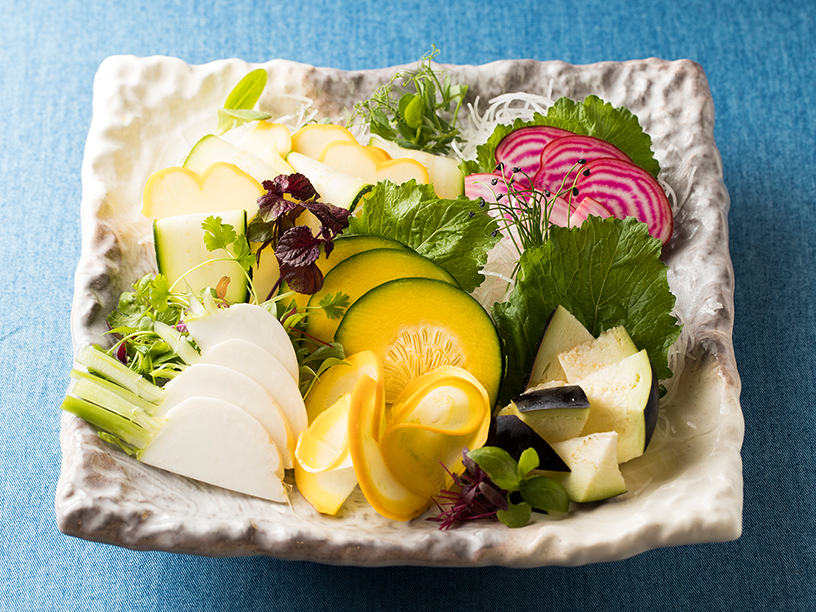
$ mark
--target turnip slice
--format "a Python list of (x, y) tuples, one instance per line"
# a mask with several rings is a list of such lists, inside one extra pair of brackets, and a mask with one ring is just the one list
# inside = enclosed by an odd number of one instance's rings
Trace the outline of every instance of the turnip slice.
[(573, 133), (563, 129), (547, 126), (530, 126), (515, 130), (502, 139), (496, 149), (495, 156), (497, 163), (504, 164), (504, 174), (508, 179), (514, 174), (514, 169), (518, 168), (520, 172), (516, 173), (517, 180), (523, 178), (523, 172), (532, 179), (539, 170), (541, 153), (544, 147), (554, 140), (564, 137), (573, 135)]
[(261, 423), (270, 438), (280, 451), (284, 467), (289, 470), (292, 466), (295, 441), (288, 422), (278, 404), (266, 391), (263, 387), (244, 374), (223, 366), (199, 363), (189, 367), (165, 385), (167, 396), (155, 414), (158, 418), (167, 415), (174, 407), (193, 397), (210, 397), (232, 403), (242, 409)]
[(282, 479), (284, 473), (279, 451), (259, 422), (240, 408), (226, 401), (207, 397), (192, 397), (179, 404), (168, 412), (166, 421), (150, 443), (139, 455), (140, 461), (200, 481), (250, 495), (278, 502), (284, 502), (288, 499)]
[(569, 227), (580, 227), (587, 217), (592, 216), (603, 218), (610, 218), (612, 215), (605, 207), (595, 200), (589, 197), (585, 197), (570, 218)]
[(642, 222), (646, 223), (650, 234), (665, 244), (671, 237), (673, 229), (673, 216), (669, 201), (664, 191), (657, 181), (647, 172), (636, 165), (622, 160), (610, 159), (599, 159), (586, 164), (579, 175), (576, 187), (578, 191), (577, 200), (579, 204), (588, 197), (600, 203), (614, 216), (618, 218), (633, 216)]
[(562, 189), (569, 189), (572, 185), (575, 177), (583, 165), (579, 160), (592, 161), (596, 159), (608, 158), (619, 159), (631, 162), (629, 156), (615, 146), (601, 139), (590, 136), (576, 135), (570, 135), (552, 141), (541, 150), (540, 167), (533, 180), (534, 187), (541, 191), (548, 190), (555, 193)]
[(238, 338), (254, 343), (268, 352), (281, 362), (297, 384), (299, 377), (299, 369), (295, 352), (287, 333), (276, 317), (262, 307), (249, 304), (235, 304), (228, 308), (220, 309), (202, 316), (185, 321), (188, 330), (196, 342), (202, 353), (219, 343), (232, 338)]
[(219, 365), (239, 371), (261, 385), (277, 402), (288, 422), (295, 441), (308, 425), (305, 405), (297, 385), (283, 366), (276, 358), (255, 344), (238, 338), (233, 338), (217, 344), (204, 351), (200, 358), (199, 363)]

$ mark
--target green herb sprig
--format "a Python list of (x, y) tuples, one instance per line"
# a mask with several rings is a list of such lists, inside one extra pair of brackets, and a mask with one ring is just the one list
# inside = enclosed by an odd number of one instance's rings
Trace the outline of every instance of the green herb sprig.
[(461, 522), (494, 517), (512, 529), (522, 527), (529, 523), (533, 509), (549, 513), (563, 513), (569, 510), (569, 500), (565, 489), (561, 484), (543, 475), (531, 473), (541, 464), (537, 452), (532, 448), (525, 449), (517, 462), (506, 450), (496, 447), (487, 446), (469, 451), (463, 448), (463, 461), (466, 471), (460, 476), (451, 474), (458, 490), (442, 490), (435, 500), (441, 511), (439, 515), (430, 519), (441, 523), (440, 529), (448, 529)]
[(359, 116), (368, 123), (371, 132), (404, 148), (422, 150), (433, 154), (446, 155), (451, 151), (451, 142), (460, 134), (457, 127), (458, 115), (468, 89), (467, 85), (453, 84), (449, 75), (438, 75), (430, 64), (440, 51), (435, 47), (420, 59), (416, 69), (397, 72), (390, 81), (377, 87), (370, 99), (357, 103), (349, 121), (351, 125)]

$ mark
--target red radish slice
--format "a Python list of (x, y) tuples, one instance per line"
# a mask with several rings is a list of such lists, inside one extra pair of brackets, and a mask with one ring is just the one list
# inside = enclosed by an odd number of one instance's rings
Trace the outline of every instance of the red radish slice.
[(595, 200), (589, 197), (585, 197), (570, 218), (570, 227), (577, 227), (581, 226), (588, 216), (594, 216), (602, 218), (610, 218), (612, 215), (605, 207)]
[(651, 174), (632, 163), (615, 159), (599, 159), (587, 163), (578, 177), (576, 185), (578, 204), (587, 197), (597, 201), (617, 218), (632, 216), (647, 224), (650, 234), (666, 244), (671, 237), (673, 230), (673, 216), (669, 201), (663, 189)]
[(543, 148), (552, 141), (559, 138), (574, 135), (573, 133), (563, 129), (547, 126), (530, 126), (515, 130), (502, 139), (496, 149), (495, 154), (496, 162), (504, 164), (504, 175), (509, 179), (513, 174), (514, 167), (521, 171), (515, 175), (518, 182), (525, 177), (522, 172), (527, 174), (531, 181), (540, 168), (540, 156)]
[(532, 182), (535, 188), (542, 191), (546, 189), (554, 193), (563, 187), (569, 189), (581, 167), (580, 160), (592, 161), (596, 159), (611, 158), (632, 162), (629, 156), (615, 146), (601, 139), (589, 136), (574, 135), (561, 138), (551, 142), (541, 150), (540, 167)]

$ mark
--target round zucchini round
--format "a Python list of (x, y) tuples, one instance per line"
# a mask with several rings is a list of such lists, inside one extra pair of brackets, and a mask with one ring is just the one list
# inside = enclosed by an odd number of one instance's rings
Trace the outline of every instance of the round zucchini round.
[(393, 402), (408, 382), (443, 365), (455, 365), (468, 371), (486, 388), (491, 408), (495, 405), (502, 374), (502, 358), (499, 338), (492, 321), (482, 306), (473, 298), (455, 285), (439, 280), (419, 278), (405, 278), (384, 283), (365, 293), (348, 309), (335, 334), (335, 340), (342, 344), (348, 355), (369, 349), (382, 358), (387, 403)]
[[(310, 298), (309, 306), (317, 306), (325, 296), (342, 292), (349, 296), (349, 305), (354, 304), (360, 297), (370, 290), (386, 282), (401, 278), (418, 277), (435, 279), (457, 286), (455, 279), (445, 270), (430, 260), (412, 250), (372, 249), (353, 255), (335, 266), (325, 277), (323, 287)], [(306, 333), (327, 342), (333, 339), (341, 319), (329, 319), (324, 313), (317, 311), (308, 316), (306, 320)]]

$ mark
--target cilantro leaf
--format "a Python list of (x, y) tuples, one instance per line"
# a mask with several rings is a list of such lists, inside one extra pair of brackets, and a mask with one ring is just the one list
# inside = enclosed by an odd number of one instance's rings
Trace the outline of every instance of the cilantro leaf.
[(544, 125), (565, 129), (580, 135), (588, 135), (603, 139), (616, 146), (628, 155), (635, 164), (657, 177), (660, 169), (651, 149), (651, 137), (643, 131), (636, 116), (624, 107), (616, 108), (594, 95), (590, 95), (581, 104), (564, 97), (559, 98), (549, 110), (546, 116), (536, 113), (531, 121), (516, 120), (512, 125), (499, 124), (485, 143), (477, 147), (477, 156), (475, 161), (465, 161), (460, 165), (466, 174), (489, 173), (494, 171), (496, 166), (495, 151), (502, 139), (511, 132), (522, 127)]
[(324, 295), (319, 302), (318, 306), (323, 309), (326, 316), (330, 319), (338, 319), (342, 317), (346, 309), (348, 308), (350, 299), (347, 293), (338, 292)]
[(436, 196), (431, 185), (417, 184), (414, 180), (398, 185), (387, 181), (376, 184), (366, 199), (361, 215), (349, 217), (349, 234), (377, 235), (395, 239), (438, 264), (451, 274), (465, 291), (471, 292), (484, 280), (480, 272), (487, 259), (487, 251), (498, 242), (498, 225), (477, 202), (461, 198), (454, 200), (441, 199)]
[(202, 228), (205, 232), (204, 238), (204, 242), (207, 249), (212, 252), (221, 249), (227, 250), (227, 247), (235, 241), (237, 235), (234, 229), (231, 225), (222, 223), (221, 217), (208, 216), (202, 223)]
[(611, 327), (624, 325), (637, 347), (647, 350), (658, 377), (662, 379), (671, 377), (667, 356), (668, 350), (680, 334), (680, 328), (671, 313), (676, 301), (667, 283), (667, 267), (660, 259), (661, 243), (649, 235), (646, 225), (631, 217), (621, 220), (590, 217), (580, 228), (552, 228), (548, 242), (539, 247), (525, 251), (520, 258), (517, 282), (508, 300), (494, 305), (493, 315), (507, 355), (507, 371), (500, 396), (500, 401), (506, 401), (521, 392), (525, 376), (532, 364), (544, 326), (552, 310), (560, 304), (572, 313), (594, 336)]

